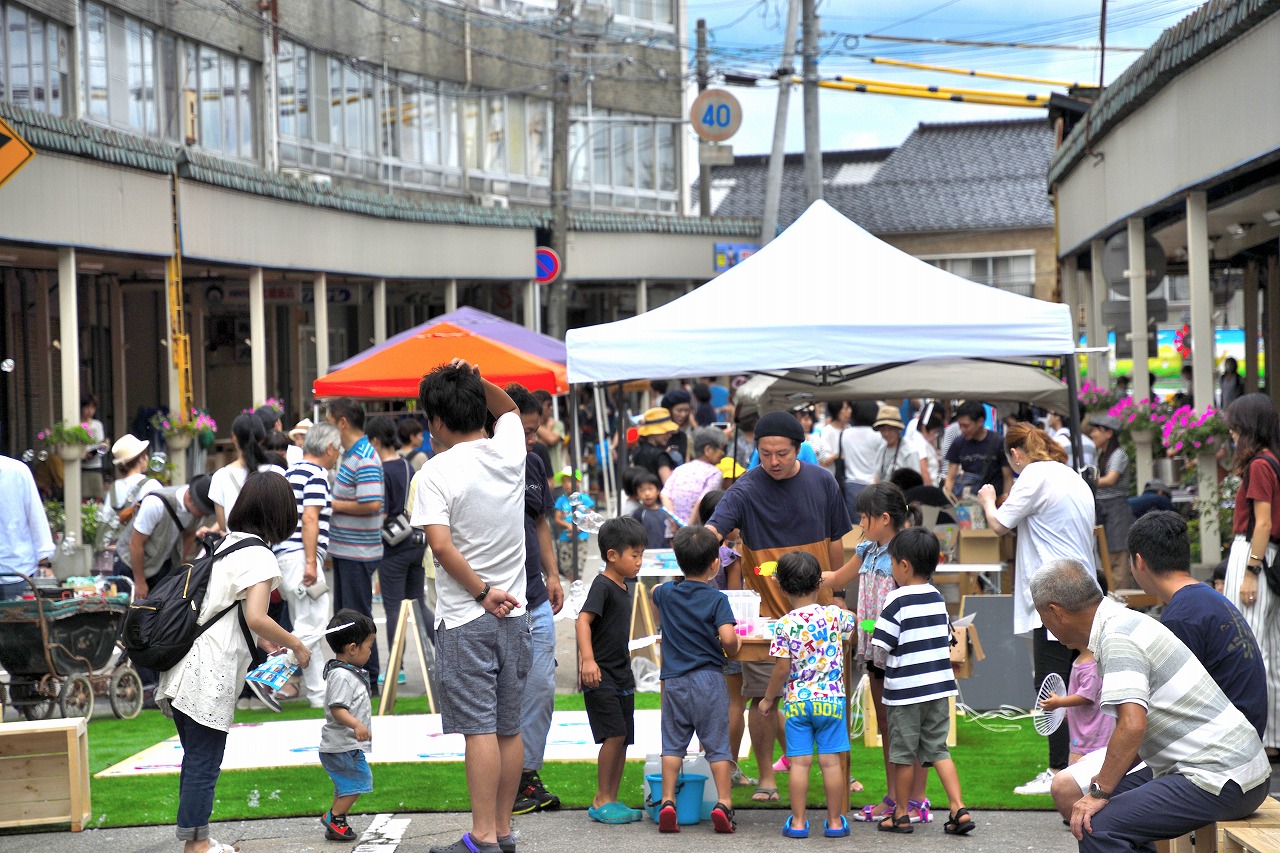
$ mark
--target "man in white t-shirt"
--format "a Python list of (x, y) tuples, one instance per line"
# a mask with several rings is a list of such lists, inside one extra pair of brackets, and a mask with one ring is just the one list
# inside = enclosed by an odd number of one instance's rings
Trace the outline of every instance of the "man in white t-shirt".
[[(512, 844), (511, 815), (523, 764), (521, 713), (524, 681), (531, 664), (532, 645), (525, 605), (525, 540), (524, 535), (525, 435), (516, 405), (502, 389), (486, 380), (467, 362), (458, 359), (429, 373), (420, 384), (419, 402), (437, 452), (415, 476), (411, 524), (424, 529), (438, 568), (437, 577), (436, 670), (444, 731), (465, 736), (468, 789), (472, 808), (472, 830), (452, 845), (431, 848), (432, 853), (498, 853), (503, 842)], [(493, 438), (485, 437), (486, 414), (494, 415)]]

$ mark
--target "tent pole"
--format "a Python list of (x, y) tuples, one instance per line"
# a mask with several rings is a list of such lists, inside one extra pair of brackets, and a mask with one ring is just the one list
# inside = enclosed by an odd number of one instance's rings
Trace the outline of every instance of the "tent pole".
[(1083, 467), (1083, 453), (1081, 437), (1081, 425), (1078, 392), (1078, 363), (1076, 353), (1069, 353), (1063, 359), (1068, 395), (1070, 438), (1072, 449), (1072, 459), (1076, 470), (1080, 471)]
[[(579, 389), (575, 386), (570, 386), (570, 410), (571, 422), (570, 445), (570, 471), (577, 471), (581, 464), (581, 448), (579, 414), (579, 408), (577, 404), (577, 396)], [(572, 554), (571, 581), (578, 581), (577, 538), (576, 524), (571, 530), (571, 538), (573, 543)], [(571, 507), (570, 516), (571, 525), (573, 523)]]
[(617, 386), (618, 406), (618, 420), (619, 452), (617, 460), (615, 479), (618, 512), (620, 516), (624, 500), (622, 481), (622, 473), (629, 464), (629, 446), (628, 435), (630, 419), (628, 413), (623, 382), (619, 382)]

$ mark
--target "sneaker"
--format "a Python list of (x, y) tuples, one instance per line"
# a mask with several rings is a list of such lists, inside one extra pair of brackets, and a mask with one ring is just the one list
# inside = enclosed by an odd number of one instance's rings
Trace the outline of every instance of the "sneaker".
[(1052, 769), (1047, 768), (1024, 785), (1015, 787), (1014, 793), (1021, 795), (1048, 795), (1051, 791), (1051, 786), (1054, 776)]
[(559, 797), (549, 792), (543, 784), (537, 771), (525, 771), (522, 775), (516, 801), (513, 807), (513, 814), (525, 814), (535, 811), (558, 809), (561, 804)]
[(356, 841), (357, 835), (347, 822), (346, 815), (333, 815), (331, 811), (328, 811), (321, 817), (320, 821), (325, 830), (326, 839), (337, 841)]

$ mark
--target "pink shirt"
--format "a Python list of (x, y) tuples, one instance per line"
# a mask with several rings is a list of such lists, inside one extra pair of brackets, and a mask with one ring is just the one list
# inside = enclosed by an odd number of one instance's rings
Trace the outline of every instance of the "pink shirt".
[[(723, 481), (723, 474), (717, 467), (699, 459), (677, 466), (662, 488), (661, 494), (672, 501), (675, 514), (684, 521), (688, 522), (696, 505), (703, 495), (709, 491), (721, 488)], [(702, 519), (704, 523), (709, 519)]]
[(1085, 663), (1073, 663), (1069, 679), (1067, 694), (1084, 696), (1091, 704), (1084, 706), (1072, 706), (1065, 709), (1070, 739), (1070, 753), (1083, 754), (1105, 747), (1115, 727), (1115, 719), (1102, 711), (1098, 702), (1101, 683), (1096, 660)]

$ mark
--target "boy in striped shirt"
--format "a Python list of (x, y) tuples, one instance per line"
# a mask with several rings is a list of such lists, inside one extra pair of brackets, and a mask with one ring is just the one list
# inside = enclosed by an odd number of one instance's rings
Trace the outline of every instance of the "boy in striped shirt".
[[(874, 662), (885, 670), (883, 700), (888, 716), (889, 760), (897, 777), (897, 791), (910, 789), (916, 761), (935, 768), (950, 803), (951, 813), (943, 828), (947, 834), (963, 835), (972, 831), (976, 825), (963, 803), (957, 771), (945, 743), (949, 726), (949, 698), (958, 694), (950, 663), (950, 624), (943, 597), (930, 582), (941, 554), (936, 536), (921, 528), (906, 528), (891, 539), (888, 548), (897, 587), (886, 598), (872, 636)], [(912, 833), (907, 802), (901, 802), (877, 826), (883, 832)]]

